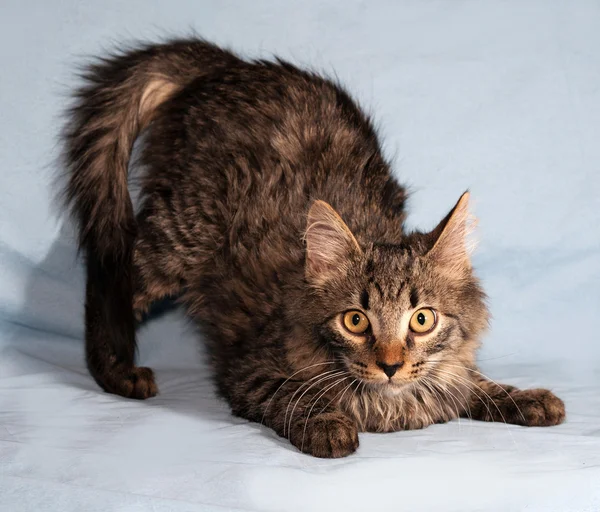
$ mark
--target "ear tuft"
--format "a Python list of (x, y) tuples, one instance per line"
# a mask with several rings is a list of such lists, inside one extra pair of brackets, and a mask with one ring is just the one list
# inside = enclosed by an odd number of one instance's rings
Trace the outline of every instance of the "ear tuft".
[(346, 267), (353, 255), (360, 254), (361, 250), (355, 238), (345, 223), (333, 208), (326, 202), (318, 200), (312, 204), (307, 217), (307, 226), (305, 234), (306, 246), (306, 275), (309, 280), (317, 283), (321, 283), (328, 280)]
[(431, 259), (435, 260), (437, 264), (447, 268), (470, 268), (470, 257), (475, 245), (469, 235), (473, 232), (476, 225), (476, 220), (469, 210), (469, 201), (470, 195), (467, 190), (460, 198), (455, 206), (450, 212), (431, 233), (435, 241), (428, 254)]

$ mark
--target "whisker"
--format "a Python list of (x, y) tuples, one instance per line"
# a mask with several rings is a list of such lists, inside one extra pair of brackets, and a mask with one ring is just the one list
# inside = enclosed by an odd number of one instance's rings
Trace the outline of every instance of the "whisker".
[[(360, 381), (359, 383), (353, 391), (349, 399), (348, 403), (351, 404), (348, 406), (352, 407), (352, 403), (357, 395), (358, 391), (362, 385), (364, 392), (365, 385), (365, 381)], [(358, 399), (359, 403), (360, 401), (360, 396)]]
[(338, 372), (343, 371), (338, 369), (333, 369), (320, 373), (304, 382), (295, 390), (291, 397), (285, 412), (284, 424), (283, 435), (285, 436), (287, 417), (289, 409), (295, 397), (304, 387), (308, 385), (313, 381), (327, 375)]
[(343, 396), (347, 390), (348, 389), (359, 379), (357, 378), (356, 378), (341, 391), (332, 398), (319, 412), (320, 415), (334, 400), (336, 400), (339, 395), (338, 404), (341, 403)]
[(359, 395), (358, 391), (360, 387), (361, 383), (363, 388), (362, 392), (364, 392), (365, 386), (365, 381), (361, 381), (358, 386), (357, 386), (353, 392), (351, 399), (352, 400), (358, 395)]
[(312, 368), (319, 366), (330, 364), (334, 364), (338, 361), (326, 361), (328, 362), (323, 362), (312, 364), (298, 370), (288, 377), (277, 389), (273, 394), (269, 400), (266, 407), (261, 419), (261, 425), (263, 425), (265, 416), (271, 404), (271, 403), (275, 396), (285, 384), (297, 374)]
[[(350, 377), (351, 377), (350, 373), (345, 371), (346, 375), (347, 376), (345, 376), (340, 379), (339, 379), (332, 384), (328, 385), (322, 390), (318, 392), (317, 393), (309, 402), (309, 404), (313, 402), (314, 400), (314, 402), (310, 410), (311, 412), (313, 408), (316, 404), (316, 402), (320, 400), (329, 390)], [(309, 415), (310, 417), (310, 413), (309, 411)]]
[[(451, 383), (449, 383), (462, 397), (464, 400), (464, 405), (469, 409), (469, 413), (470, 415), (470, 409), (468, 404), (469, 402), (469, 400), (459, 387)], [(440, 370), (441, 371), (443, 370), (437, 369), (433, 371), (435, 371)], [(469, 415), (470, 419), (472, 419), (473, 418)]]
[[(441, 388), (441, 392), (449, 394), (452, 401), (456, 412), (458, 423), (459, 433), (461, 430), (460, 414), (458, 405), (460, 401), (457, 396), (448, 389)], [(448, 385), (452, 386), (452, 384), (446, 380), (442, 378), (438, 379), (444, 383)]]
[[(328, 385), (319, 395), (318, 393), (314, 399), (313, 397), (313, 403), (310, 409), (306, 418), (304, 427), (303, 432), (301, 446), (300, 451), (303, 452), (304, 440), (308, 422), (313, 410), (317, 403), (328, 391), (341, 383), (349, 377), (345, 376), (340, 379), (336, 380), (333, 384)], [(350, 375), (347, 371), (346, 374)]]
[[(437, 388), (435, 380), (429, 378), (432, 386), (435, 392), (439, 394), (443, 392)], [(464, 394), (463, 397), (464, 399)], [(470, 408), (469, 411), (470, 413)], [(466, 398), (465, 399), (466, 401)], [(468, 404), (467, 405), (468, 407)]]
[[(417, 382), (420, 384), (422, 383), (428, 390), (432, 392), (431, 395), (438, 402), (441, 412), (444, 413), (446, 412), (443, 402), (441, 395), (439, 395), (438, 391), (435, 389), (434, 382), (427, 377), (421, 377), (421, 382)], [(431, 423), (433, 424), (435, 421), (432, 414)]]
[[(429, 424), (434, 424), (434, 415), (430, 406), (423, 401), (421, 405), (424, 413), (428, 416), (428, 420)], [(421, 382), (413, 382), (413, 389), (418, 388), (418, 392), (422, 394), (422, 386), (429, 390), (429, 388), (424, 380)]]
[[(445, 381), (446, 383), (447, 384), (454, 388), (463, 398), (465, 402), (464, 403), (464, 407), (467, 407), (466, 408), (465, 412), (467, 413), (468, 417), (472, 422), (473, 419), (472, 414), (469, 403), (469, 400), (461, 390), (461, 389), (450, 382)], [(472, 423), (470, 426), (471, 431), (473, 427)], [(460, 431), (460, 421), (459, 423), (459, 433)]]
[[(288, 437), (291, 433), (291, 427), (295, 410), (303, 397), (311, 388), (320, 383), (330, 379), (338, 377), (343, 374), (348, 372), (340, 371), (331, 375), (328, 375), (314, 382), (300, 395), (291, 411), (290, 418), (288, 425)], [(287, 419), (287, 409), (286, 411), (286, 417)], [(289, 405), (291, 405), (292, 398)]]
[(464, 366), (456, 365), (447, 363), (448, 366), (454, 366), (452, 367), (462, 368), (477, 374), (491, 382), (507, 395), (507, 396), (513, 403), (520, 415), (524, 423), (526, 423), (526, 420), (520, 408), (515, 401), (511, 395), (499, 384), (495, 381), (484, 374), (478, 371), (468, 367)]
[[(476, 393), (474, 394), (486, 408), (490, 417), (493, 417), (491, 410), (486, 402)], [(468, 379), (461, 377), (469, 386), (477, 386), (473, 382)], [(452, 372), (443, 372), (454, 378), (459, 378), (459, 376)], [(438, 368), (434, 368), (431, 372), (444, 371)], [(485, 393), (485, 391), (478, 386), (481, 391)], [(489, 397), (491, 402), (491, 397), (487, 396)], [(444, 380), (444, 382), (448, 382)]]
[[(506, 428), (509, 433), (514, 444), (518, 446), (514, 437), (509, 427), (509, 425), (497, 404), (494, 401), (490, 395), (480, 386), (474, 382), (470, 380), (451, 372), (443, 372), (450, 376), (455, 378), (460, 379), (469, 385), (475, 386), (477, 388), (486, 396), (499, 413)], [(482, 398), (478, 396), (476, 392), (474, 393), (482, 403), (483, 403), (487, 410), (491, 420), (493, 421), (493, 416), (489, 407)], [(444, 370), (436, 369), (436, 371), (442, 371)]]
[[(465, 383), (470, 386), (475, 386), (479, 388), (489, 398), (492, 403), (498, 410), (498, 411), (502, 417), (501, 412), (488, 394), (479, 386), (472, 381), (452, 372), (446, 371), (437, 368), (435, 370), (443, 373), (451, 378), (454, 378)], [(493, 416), (491, 410), (485, 401), (484, 401), (479, 397), (480, 400), (486, 408), (491, 417)]]
[(342, 400), (344, 395), (347, 391), (358, 379), (354, 379), (343, 391), (342, 394), (337, 401), (338, 404), (340, 404)]
[(517, 352), (512, 352), (514, 353), (507, 354), (500, 356), (493, 357), (489, 358), (481, 359), (477, 358), (478, 363), (479, 362), (482, 362), (496, 360), (514, 356), (515, 355), (517, 355)]

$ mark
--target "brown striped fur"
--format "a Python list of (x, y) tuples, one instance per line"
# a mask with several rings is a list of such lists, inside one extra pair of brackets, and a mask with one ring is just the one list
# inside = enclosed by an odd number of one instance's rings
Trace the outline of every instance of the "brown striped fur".
[[(67, 199), (78, 225), (87, 267), (86, 316), (86, 351), (89, 370), (103, 390), (142, 400), (158, 393), (152, 370), (134, 366), (135, 323), (156, 299), (175, 295), (206, 334), (216, 385), (236, 415), (267, 425), (303, 451), (319, 457), (340, 457), (357, 450), (359, 430), (382, 432), (423, 427), (465, 415), (484, 420), (539, 425), (557, 424), (565, 417), (562, 402), (546, 390), (521, 391), (489, 381), (478, 372), (474, 359), (488, 316), (483, 293), (470, 265), (468, 246), (468, 193), (431, 233), (403, 232), (405, 192), (391, 173), (369, 119), (337, 83), (284, 62), (246, 61), (205, 41), (190, 39), (140, 47), (97, 61), (88, 68), (65, 132), (66, 162), (69, 172)], [(134, 141), (143, 130), (145, 134), (141, 160), (144, 166), (141, 210), (135, 218), (127, 186), (127, 170)], [(411, 314), (425, 305), (436, 310), (437, 325), (430, 334), (418, 335), (408, 328)], [(343, 313), (359, 309), (369, 318), (370, 328), (363, 336), (352, 335), (342, 324)], [(391, 365), (396, 373), (389, 377), (381, 370)]]

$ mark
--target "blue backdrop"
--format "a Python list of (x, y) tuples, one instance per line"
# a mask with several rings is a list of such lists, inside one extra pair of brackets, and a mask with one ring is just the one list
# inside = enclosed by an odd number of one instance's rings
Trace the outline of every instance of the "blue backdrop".
[[(77, 1), (52, 2), (4, 0), (0, 9), (0, 471), (0, 510), (223, 510), (324, 510), (391, 507), (395, 510), (523, 510), (600, 510), (600, 342), (597, 325), (600, 309), (600, 9), (597, 1), (406, 0), (332, 1)], [(57, 139), (77, 63), (122, 41), (188, 33), (192, 31), (253, 58), (275, 54), (338, 76), (375, 118), (396, 173), (411, 190), (409, 226), (433, 227), (467, 187), (471, 190), (479, 243), (474, 261), (489, 296), (494, 321), (481, 353), (481, 367), (494, 379), (519, 385), (550, 387), (567, 401), (568, 423), (548, 430), (457, 422), (416, 432), (362, 436), (358, 454), (343, 461), (321, 461), (303, 456), (271, 432), (230, 417), (226, 406), (214, 397), (194, 328), (175, 310), (145, 325), (140, 334), (140, 360), (157, 368), (161, 396), (141, 404), (100, 393), (83, 366), (83, 282), (71, 225), (59, 216), (52, 200), (59, 148)]]

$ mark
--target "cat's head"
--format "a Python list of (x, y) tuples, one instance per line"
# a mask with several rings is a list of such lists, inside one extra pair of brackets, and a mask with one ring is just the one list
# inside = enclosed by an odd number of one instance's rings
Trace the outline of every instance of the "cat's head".
[(359, 381), (393, 392), (401, 390), (405, 385), (425, 377), (440, 361), (471, 361), (480, 335), (487, 325), (488, 315), (484, 295), (472, 270), (467, 236), (472, 223), (468, 208), (469, 193), (465, 193), (451, 211), (432, 232), (408, 234), (400, 244), (358, 243), (351, 231), (331, 206), (322, 201), (316, 201), (309, 210), (306, 233), (306, 278), (311, 290), (310, 296), (315, 336), (331, 357), (342, 364), (352, 377)]

